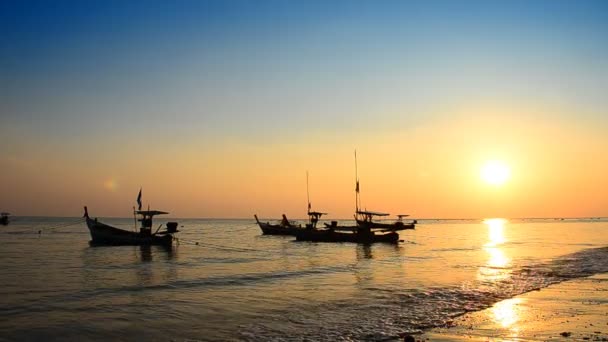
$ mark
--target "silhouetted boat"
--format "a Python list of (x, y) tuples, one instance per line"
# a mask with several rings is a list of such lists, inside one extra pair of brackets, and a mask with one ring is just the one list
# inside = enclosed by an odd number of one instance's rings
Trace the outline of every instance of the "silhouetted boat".
[(399, 243), (399, 235), (396, 231), (407, 229), (403, 228), (392, 227), (388, 229), (380, 228), (371, 228), (358, 225), (350, 226), (338, 226), (337, 221), (333, 221), (329, 224), (325, 223), (325, 229), (306, 229), (298, 232), (296, 236), (296, 240), (301, 241), (324, 242), (347, 242), (367, 244), (376, 243)]
[[(303, 230), (301, 224), (297, 224), (294, 222), (288, 220), (285, 214), (282, 215), (282, 220), (277, 224), (272, 224), (268, 222), (260, 222), (256, 214), (253, 215), (264, 235), (288, 235), (295, 236), (298, 232)], [(307, 187), (308, 208), (307, 213), (310, 219), (306, 225), (306, 229), (316, 229), (316, 226), (320, 218), (328, 213), (326, 213), (311, 211), (311, 204), (309, 199), (308, 184), (308, 172), (306, 173)]]
[[(330, 226), (324, 229), (304, 229), (297, 232), (296, 237), (296, 241), (327, 242), (344, 242), (368, 244), (381, 242), (384, 243), (399, 243), (399, 234), (393, 231), (382, 233), (355, 226), (353, 227), (342, 227), (336, 226), (336, 230)], [(352, 228), (351, 232), (347, 231)]]
[(405, 224), (402, 219), (408, 215), (398, 215), (399, 219), (395, 222), (389, 223), (373, 222), (373, 216), (387, 216), (390, 214), (359, 210), (360, 206), (359, 189), (359, 181), (357, 173), (356, 156), (356, 150), (355, 152), (356, 188), (356, 206), (355, 217), (357, 226), (338, 226), (337, 221), (332, 221), (331, 224), (325, 223), (325, 229), (314, 229), (314, 227), (308, 227), (304, 230), (297, 231), (296, 240), (301, 241), (326, 242), (350, 242), (367, 244), (379, 242), (390, 243), (399, 243), (399, 235), (397, 231), (408, 229), (414, 229), (416, 221)]
[(87, 208), (85, 205), (85, 217), (87, 225), (91, 235), (91, 244), (96, 245), (153, 245), (172, 246), (174, 238), (173, 234), (178, 232), (177, 228), (178, 222), (167, 222), (164, 230), (160, 231), (161, 226), (156, 232), (152, 233), (152, 220), (155, 215), (168, 214), (167, 212), (157, 211), (158, 210), (135, 211), (135, 214), (140, 215), (141, 226), (138, 232), (121, 229), (99, 222), (96, 217), (94, 220), (89, 217)]
[(385, 222), (375, 222), (372, 217), (384, 217), (390, 215), (387, 213), (378, 212), (363, 210), (361, 210), (360, 192), (360, 188), (357, 169), (357, 163), (356, 150), (355, 153), (355, 172), (356, 186), (355, 190), (356, 194), (356, 202), (355, 219), (358, 226), (361, 227), (371, 229), (399, 230), (410, 229), (415, 229), (416, 220), (412, 220), (411, 222), (404, 222), (402, 218), (409, 216), (404, 214), (399, 215), (397, 220), (389, 223)]
[(296, 224), (293, 222), (288, 220), (284, 213), (282, 216), (284, 218), (277, 224), (272, 224), (269, 222), (262, 222), (258, 220), (257, 214), (254, 214), (254, 217), (261, 230), (264, 235), (295, 235), (297, 231), (303, 229), (300, 224)]
[[(140, 217), (137, 221), (142, 222), (139, 231), (130, 231), (118, 228), (99, 222), (96, 218), (92, 220), (89, 216), (86, 205), (83, 210), (85, 210), (84, 217), (91, 235), (91, 245), (159, 245), (171, 247), (174, 239), (173, 234), (178, 232), (177, 228), (178, 222), (167, 222), (164, 230), (160, 231), (162, 224), (154, 233), (152, 230), (153, 217), (157, 215), (168, 214), (167, 212), (153, 210), (134, 210), (134, 215), (139, 215)], [(137, 201), (141, 209), (141, 189)]]
[(373, 221), (373, 216), (377, 216), (381, 217), (390, 215), (388, 213), (384, 213), (368, 211), (360, 211), (358, 210), (355, 216), (357, 225), (374, 229), (375, 228), (391, 230), (392, 229), (402, 230), (407, 229), (414, 229), (417, 222), (415, 219), (410, 222), (403, 222), (403, 217), (406, 217), (410, 215), (397, 215), (398, 219), (394, 222), (377, 222)]
[(9, 219), (10, 213), (4, 212), (2, 213), (0, 213), (0, 224), (3, 225), (8, 225), (9, 221)]

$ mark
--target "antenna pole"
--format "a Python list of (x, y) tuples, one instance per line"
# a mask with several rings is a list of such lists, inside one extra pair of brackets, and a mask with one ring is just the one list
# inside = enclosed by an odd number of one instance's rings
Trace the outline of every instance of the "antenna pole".
[(307, 213), (310, 213), (311, 206), (309, 194), (309, 178), (308, 171), (306, 171), (306, 178), (307, 194), (307, 198), (308, 206)]
[(359, 194), (359, 185), (358, 172), (357, 161), (356, 148), (354, 152), (355, 161), (355, 165), (356, 191), (356, 212), (360, 211), (359, 210), (360, 199)]

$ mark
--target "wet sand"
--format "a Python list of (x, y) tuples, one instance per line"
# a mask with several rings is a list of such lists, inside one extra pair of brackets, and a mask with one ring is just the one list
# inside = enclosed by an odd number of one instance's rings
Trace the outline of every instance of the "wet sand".
[(608, 341), (608, 273), (595, 276), (568, 281), (502, 301), (485, 310), (469, 313), (454, 319), (448, 327), (433, 329), (421, 335), (415, 336), (416, 340), (449, 341), (534, 341), (561, 340), (586, 341)]

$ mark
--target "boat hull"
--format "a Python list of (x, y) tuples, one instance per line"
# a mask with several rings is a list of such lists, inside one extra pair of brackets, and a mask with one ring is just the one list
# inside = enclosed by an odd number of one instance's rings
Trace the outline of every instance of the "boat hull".
[(357, 224), (362, 227), (373, 229), (397, 230), (415, 229), (415, 223), (410, 223), (396, 222), (390, 223), (370, 222), (356, 219)]
[(378, 234), (373, 232), (365, 233), (361, 232), (357, 233), (353, 233), (341, 232), (329, 229), (324, 229), (320, 230), (301, 230), (296, 235), (296, 240), (299, 241), (324, 242), (344, 242), (365, 244), (378, 243), (390, 243), (395, 244), (399, 242), (399, 237), (398, 233), (393, 232), (382, 234)]
[(279, 225), (274, 225), (266, 223), (259, 222), (258, 224), (264, 235), (279, 235), (296, 236), (297, 232), (303, 230), (301, 227), (290, 227)]
[(90, 243), (93, 245), (159, 245), (168, 247), (172, 246), (173, 238), (172, 234), (154, 235), (145, 236), (138, 232), (134, 232), (121, 229), (110, 226), (89, 218), (87, 216), (86, 223), (91, 235), (91, 239)]

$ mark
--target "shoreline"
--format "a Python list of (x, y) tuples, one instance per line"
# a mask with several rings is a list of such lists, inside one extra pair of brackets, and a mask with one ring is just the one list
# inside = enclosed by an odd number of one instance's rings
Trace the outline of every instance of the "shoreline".
[(431, 329), (421, 334), (412, 335), (416, 341), (534, 341), (561, 340), (584, 341), (608, 341), (608, 272), (587, 277), (569, 280), (498, 302), (491, 307), (480, 311), (467, 313), (454, 319), (449, 326)]

